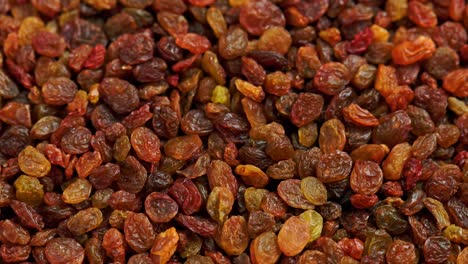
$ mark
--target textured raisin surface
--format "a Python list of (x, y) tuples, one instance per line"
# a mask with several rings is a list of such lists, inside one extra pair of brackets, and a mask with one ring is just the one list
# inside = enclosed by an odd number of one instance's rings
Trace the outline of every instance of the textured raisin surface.
[(221, 264), (358, 263), (371, 264), (468, 263), (468, 3), (464, 0), (15, 0), (0, 0), (0, 263), (76, 264), (87, 263)]

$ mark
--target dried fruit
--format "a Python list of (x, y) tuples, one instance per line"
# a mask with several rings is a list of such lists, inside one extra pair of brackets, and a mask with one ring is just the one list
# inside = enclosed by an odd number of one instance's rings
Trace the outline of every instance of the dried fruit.
[(84, 259), (85, 253), (84, 255), (84, 250), (79, 243), (75, 240), (71, 238), (54, 238), (48, 242), (45, 248), (45, 255), (47, 259), (50, 263), (71, 263), (75, 264), (82, 263)]
[(40, 205), (44, 196), (44, 187), (37, 178), (25, 175), (21, 175), (15, 180), (14, 185), (16, 191), (15, 194), (17, 200), (24, 202), (32, 206)]
[(317, 177), (322, 183), (326, 183), (337, 182), (346, 178), (351, 173), (352, 165), (352, 160), (350, 156), (346, 153), (339, 150), (335, 150), (335, 151), (328, 153), (322, 155), (317, 165)]
[(157, 163), (160, 159), (161, 154), (160, 151), (160, 144), (159, 139), (156, 134), (149, 129), (144, 127), (139, 127), (132, 131), (130, 140), (131, 144), (137, 155), (141, 159), (145, 161), (150, 162)]
[(119, 114), (128, 113), (134, 110), (138, 107), (139, 103), (138, 93), (136, 87), (124, 80), (119, 79), (115, 78), (104, 78), (99, 86), (99, 94), (112, 110)]
[(405, 41), (395, 46), (392, 50), (392, 54), (393, 60), (396, 64), (405, 65), (409, 65), (428, 58), (432, 56), (435, 51), (435, 44), (432, 39), (427, 37), (421, 36), (412, 41)]
[(224, 223), (221, 229), (219, 237), (219, 244), (222, 249), (229, 255), (240, 255), (248, 247), (249, 237), (248, 238), (247, 224), (246, 220), (241, 216), (232, 216), (226, 221)]
[(390, 245), (387, 251), (386, 256), (387, 263), (399, 263), (403, 262), (408, 263), (416, 263), (418, 262), (418, 258), (416, 249), (414, 244), (401, 240), (394, 240)]
[(224, 187), (214, 187), (211, 191), (207, 200), (206, 205), (208, 213), (212, 219), (221, 223), (224, 223), (227, 219), (232, 209), (234, 202), (234, 197), (228, 189)]
[(365, 161), (357, 160), (354, 165), (353, 171), (350, 176), (350, 185), (353, 191), (360, 194), (371, 195), (376, 193), (380, 188), (383, 182), (383, 174), (378, 164), (372, 161)]
[(177, 35), (176, 40), (176, 44), (180, 47), (188, 50), (194, 54), (201, 54), (208, 50), (211, 46), (211, 45), (209, 41), (206, 37), (199, 35), (195, 33), (187, 33), (185, 34)]
[(36, 52), (43, 56), (52, 57), (59, 57), (64, 51), (66, 47), (66, 44), (63, 38), (61, 38), (58, 34), (45, 31), (41, 31), (34, 35), (31, 41), (32, 46)]
[(323, 219), (321, 215), (315, 211), (313, 210), (308, 210), (299, 215), (299, 217), (305, 220), (309, 226), (310, 231), (310, 238), (309, 242), (312, 242), (319, 238), (322, 232), (323, 226)]
[(191, 179), (181, 178), (176, 180), (172, 186), (170, 187), (168, 191), (171, 196), (177, 203), (180, 207), (184, 214), (190, 215), (195, 213), (199, 211), (202, 203), (202, 197), (200, 192), (192, 181)]
[(301, 93), (293, 105), (291, 109), (291, 120), (296, 126), (301, 127), (307, 125), (315, 120), (319, 117), (323, 107), (324, 101), (323, 97), (317, 94), (309, 93)]
[[(278, 234), (278, 246), (281, 251), (287, 256), (294, 256), (300, 253), (311, 239), (310, 228), (306, 220), (297, 216), (292, 216), (285, 222)], [(294, 236), (294, 240), (288, 239)]]
[(392, 21), (397, 21), (403, 18), (407, 15), (408, 9), (408, 1), (406, 0), (388, 0), (386, 3), (385, 10), (389, 15)]
[(179, 240), (179, 236), (176, 231), (176, 229), (172, 227), (158, 234), (155, 239), (150, 251), (150, 256), (152, 260), (161, 263), (167, 263), (171, 257), (175, 252), (177, 248), (177, 244)]
[(277, 243), (277, 237), (272, 231), (263, 233), (254, 239), (250, 246), (250, 252), (252, 259), (253, 263), (262, 263), (271, 264), (276, 263), (280, 256), (281, 256), (281, 252), (279, 247)]
[(362, 108), (357, 104), (353, 103), (343, 109), (343, 115), (345, 119), (346, 120), (353, 123), (354, 124), (360, 126), (367, 126), (371, 127), (379, 125), (379, 122), (377, 118), (371, 113), (367, 110)]
[(451, 72), (444, 76), (443, 87), (445, 90), (455, 95), (455, 96), (464, 97), (468, 96), (468, 88), (467, 84), (468, 72), (466, 69), (460, 69), (452, 71)]
[(301, 190), (306, 199), (308, 200), (315, 205), (322, 205), (326, 203), (327, 201), (327, 190), (324, 184), (320, 182), (317, 178), (313, 177), (306, 177), (301, 180)]
[(432, 263), (441, 263), (448, 259), (450, 254), (449, 252), (451, 244), (449, 240), (444, 237), (440, 236), (433, 236), (431, 237), (430, 237), (425, 241), (423, 249), (424, 255), (425, 260)]
[(467, 89), (468, 35), (468, 8), (464, 0), (352, 0), (272, 0), (82, 0), (0, 0), (0, 263), (184, 263), (190, 264), (291, 263), (468, 263), (468, 221), (466, 215), (468, 123)]
[(345, 86), (350, 82), (351, 76), (347, 67), (343, 64), (335, 62), (331, 62), (324, 64), (320, 67), (315, 75), (314, 80), (314, 86), (319, 90), (324, 93), (328, 95), (335, 95), (345, 88)]
[(287, 53), (291, 45), (292, 41), (291, 37), (288, 31), (281, 27), (270, 27), (263, 32), (258, 41), (257, 46), (259, 50), (273, 51), (283, 55)]
[(235, 169), (235, 173), (240, 175), (243, 180), (248, 186), (252, 186), (256, 188), (261, 188), (268, 184), (268, 177), (262, 170), (255, 166), (251, 165), (238, 165)]
[(309, 209), (314, 209), (314, 205), (308, 200), (305, 197), (301, 190), (301, 181), (297, 179), (289, 179), (281, 182), (278, 186), (278, 194), (284, 202), (286, 202), (289, 206), (306, 210)]
[(27, 146), (23, 151), (19, 153), (18, 158), (18, 165), (22, 172), (30, 176), (38, 177), (44, 177), (49, 173), (51, 169), (51, 165), (47, 158), (35, 148), (31, 146)]
[(264, 32), (269, 28), (276, 26), (284, 27), (285, 23), (285, 19), (283, 14), (279, 8), (274, 4), (268, 1), (263, 0), (258, 1), (250, 2), (242, 7), (240, 12), (239, 21), (242, 26), (252, 35), (260, 35)]
[(245, 96), (255, 101), (262, 102), (265, 96), (262, 87), (252, 85), (251, 83), (244, 81), (240, 79), (236, 79), (235, 83), (237, 90)]
[(346, 143), (345, 127), (341, 121), (337, 119), (330, 119), (324, 122), (320, 128), (320, 132), (318, 140), (320, 148), (324, 154), (333, 152), (337, 150), (343, 150)]
[(156, 235), (154, 231), (153, 227), (149, 220), (145, 214), (138, 213), (129, 213), (125, 221), (124, 228), (125, 239), (129, 246), (134, 250), (139, 253), (144, 252), (151, 248)]
[(70, 217), (67, 222), (67, 227), (73, 234), (78, 235), (82, 235), (88, 232), (97, 228), (101, 224), (103, 220), (103, 216), (101, 211), (96, 208), (93, 207), (80, 211), (76, 214)]
[(201, 148), (202, 144), (200, 137), (197, 135), (186, 135), (188, 136), (183, 136), (171, 139), (164, 146), (165, 154), (173, 158), (180, 160), (186, 160), (190, 158)]
[(146, 213), (151, 220), (156, 223), (163, 223), (168, 222), (175, 217), (178, 211), (178, 205), (171, 197), (166, 194), (161, 193), (153, 192), (146, 197), (145, 202), (145, 209)]
[(408, 4), (408, 18), (416, 24), (421, 27), (427, 28), (430, 27), (435, 27), (437, 24), (437, 18), (436, 14), (433, 9), (429, 6), (417, 1), (410, 1)]

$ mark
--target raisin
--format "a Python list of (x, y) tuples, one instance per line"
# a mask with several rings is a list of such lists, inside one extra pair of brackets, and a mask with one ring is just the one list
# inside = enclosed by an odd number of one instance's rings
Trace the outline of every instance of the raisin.
[(438, 79), (442, 79), (448, 74), (453, 71), (457, 70), (459, 63), (459, 57), (457, 53), (452, 49), (448, 47), (438, 47), (435, 52), (434, 55), (425, 62), (424, 67), (431, 75)]
[(278, 52), (278, 53), (283, 55), (287, 53), (291, 45), (292, 41), (291, 37), (288, 31), (281, 27), (270, 27), (263, 32), (257, 44), (258, 50), (266, 50)]
[(207, 172), (208, 179), (211, 189), (217, 186), (221, 187), (225, 187), (229, 189), (236, 198), (237, 194), (238, 184), (233, 174), (231, 169), (227, 163), (217, 160), (213, 160), (210, 165)]
[(224, 222), (220, 232), (219, 242), (220, 246), (227, 254), (232, 255), (240, 255), (248, 247), (249, 237), (248, 238), (247, 223), (243, 216), (231, 216), (228, 220)]
[(162, 232), (157, 235), (152, 246), (150, 250), (150, 256), (154, 263), (155, 262), (166, 263), (171, 257), (175, 252), (177, 248), (177, 244), (179, 240), (179, 236), (175, 228), (172, 227)]
[(220, 49), (219, 52), (221, 57), (225, 59), (234, 59), (241, 56), (245, 54), (245, 50), (248, 44), (248, 37), (247, 33), (242, 28), (238, 27), (230, 27), (225, 34), (221, 35), (219, 39), (219, 45)]
[(23, 172), (31, 176), (38, 177), (44, 177), (49, 173), (51, 169), (51, 165), (47, 158), (35, 148), (31, 146), (27, 146), (23, 151), (19, 153), (18, 158), (18, 164), (22, 172)]
[(154, 112), (153, 121), (152, 119), (153, 128), (158, 136), (162, 137), (171, 138), (176, 136), (178, 129), (180, 121), (176, 113), (173, 109), (165, 105), (155, 107)]
[(398, 81), (395, 69), (390, 66), (385, 66), (381, 64), (378, 69), (377, 73), (376, 84), (375, 82), (376, 89), (385, 99), (385, 100), (390, 107), (392, 111), (400, 109), (406, 109), (410, 101), (412, 101), (415, 96), (413, 91), (406, 85), (398, 86)]
[(157, 13), (157, 19), (162, 28), (166, 30), (171, 36), (175, 37), (180, 34), (186, 34), (188, 31), (188, 23), (184, 16), (170, 12), (162, 11)]
[(448, 46), (456, 50), (460, 49), (467, 40), (468, 38), (465, 28), (459, 23), (454, 22), (450, 21), (447, 21), (435, 29), (434, 35), (434, 39), (436, 43), (440, 46)]
[(116, 228), (112, 228), (105, 232), (105, 233), (103, 237), (102, 244), (102, 246), (109, 257), (116, 262), (125, 262), (125, 242), (123, 234), (118, 230)]
[(0, 238), (2, 243), (9, 243), (13, 244), (26, 245), (30, 242), (30, 237), (31, 239), (29, 232), (24, 228), (18, 224), (10, 220), (2, 220), (0, 223), (2, 230), (0, 233)]
[(401, 177), (401, 173), (403, 169), (406, 162), (411, 155), (411, 146), (407, 143), (401, 143), (392, 148), (389, 154), (382, 164), (382, 168), (383, 174), (385, 179), (390, 180), (399, 180)]
[(247, 82), (240, 79), (236, 79), (235, 83), (237, 90), (245, 96), (255, 101), (261, 102), (264, 98), (265, 94), (262, 88), (258, 86), (255, 86)]
[(306, 177), (301, 180), (301, 190), (304, 195), (309, 201), (315, 205), (322, 205), (326, 203), (327, 199), (327, 191), (325, 185), (322, 184), (317, 178), (313, 177)]
[(5, 262), (10, 263), (18, 262), (27, 260), (31, 252), (31, 247), (28, 245), (12, 245), (2, 244), (0, 248), (0, 255)]
[(90, 263), (99, 263), (104, 261), (105, 257), (105, 252), (102, 246), (102, 242), (100, 239), (96, 238), (92, 238), (85, 242), (85, 253), (87, 258)]
[(49, 57), (58, 57), (63, 54), (66, 47), (66, 44), (63, 38), (61, 38), (58, 34), (45, 31), (41, 31), (33, 36), (31, 44), (34, 49), (38, 54)]
[(178, 211), (178, 206), (176, 202), (172, 198), (165, 194), (161, 193), (153, 192), (146, 197), (145, 204), (145, 209), (146, 213), (151, 220), (156, 223), (161, 223), (168, 222), (175, 217)]
[(10, 99), (15, 97), (19, 94), (19, 90), (17, 85), (13, 82), (9, 76), (5, 74), (4, 70), (0, 70), (0, 83), (2, 84), (0, 90), (0, 94), (3, 98)]
[(407, 65), (412, 64), (430, 57), (434, 54), (435, 50), (435, 44), (432, 39), (427, 37), (421, 36), (412, 41), (405, 41), (395, 46), (392, 52), (393, 61), (398, 64), (403, 65)]
[(100, 27), (86, 20), (80, 19), (72, 19), (65, 24), (62, 28), (61, 33), (67, 43), (73, 48), (75, 48), (82, 44), (86, 44), (94, 46), (96, 44), (107, 45), (107, 39), (104, 33)]
[(141, 198), (140, 198), (134, 194), (121, 190), (114, 192), (108, 200), (108, 203), (110, 207), (116, 210), (120, 210), (137, 211), (141, 208)]
[(54, 238), (48, 242), (45, 248), (45, 253), (47, 260), (51, 263), (79, 263), (83, 262), (85, 254), (84, 255), (84, 250), (79, 243), (75, 240), (71, 238)]
[(187, 34), (182, 34), (177, 36), (176, 39), (176, 43), (179, 47), (187, 50), (194, 54), (201, 54), (208, 50), (211, 46), (210, 42), (209, 41), (206, 37), (199, 35), (195, 33), (185, 33)]
[(314, 205), (309, 201), (301, 190), (301, 181), (296, 179), (289, 179), (281, 182), (278, 186), (278, 194), (284, 202), (286, 202), (289, 206), (306, 210), (309, 209), (314, 209)]
[(65, 132), (60, 141), (60, 145), (65, 152), (69, 154), (80, 154), (85, 153), (89, 149), (91, 137), (92, 135), (89, 129), (84, 127), (80, 126), (71, 128), (65, 130)]
[(320, 148), (323, 153), (329, 153), (333, 152), (337, 150), (343, 150), (346, 143), (345, 127), (341, 121), (337, 119), (330, 119), (323, 123), (320, 129), (320, 133), (318, 139)]
[(261, 188), (265, 186), (268, 182), (268, 177), (262, 170), (257, 167), (250, 165), (238, 165), (235, 169), (236, 174), (240, 175), (243, 180), (246, 184), (248, 186), (252, 186), (257, 188)]
[(210, 7), (207, 11), (206, 18), (208, 23), (212, 29), (214, 33), (218, 38), (224, 34), (227, 30), (227, 25), (222, 12), (219, 8), (214, 7)]
[[(285, 222), (278, 234), (278, 246), (281, 251), (287, 256), (294, 256), (300, 253), (304, 248), (310, 239), (309, 227), (307, 224), (306, 220), (296, 216), (292, 216)], [(289, 236), (295, 237), (294, 242), (288, 239)]]
[(408, 15), (409, 19), (419, 26), (422, 27), (435, 27), (437, 24), (437, 17), (433, 9), (428, 6), (423, 4), (423, 3), (415, 1), (410, 1), (408, 4)]
[(418, 259), (416, 251), (415, 245), (410, 242), (408, 242), (401, 240), (394, 240), (390, 245), (388, 250), (386, 254), (386, 257), (387, 263), (399, 263), (401, 262), (416, 263)]
[(175, 218), (177, 222), (178, 222), (193, 232), (197, 233), (201, 236), (206, 237), (212, 236), (216, 233), (217, 225), (211, 221), (197, 216), (188, 216), (181, 214), (180, 214)]
[(349, 42), (346, 43), (346, 49), (348, 53), (353, 54), (361, 53), (365, 51), (371, 43), (373, 38), (373, 31), (369, 28), (365, 28), (364, 30), (356, 34), (353, 39)]
[(132, 131), (130, 140), (131, 144), (137, 155), (141, 159), (145, 161), (150, 162), (157, 163), (160, 159), (161, 154), (160, 151), (160, 143), (159, 139), (156, 134), (149, 129), (144, 127), (139, 127)]
[(115, 78), (104, 78), (99, 87), (99, 92), (103, 99), (109, 106), (113, 110), (119, 114), (128, 113), (134, 110), (138, 107), (139, 103), (138, 93), (136, 88), (131, 84), (127, 81)]
[(293, 105), (291, 111), (291, 120), (296, 126), (301, 127), (315, 120), (319, 117), (323, 107), (324, 101), (323, 97), (317, 94), (309, 93), (301, 93)]
[(425, 260), (432, 263), (441, 263), (448, 259), (449, 255), (449, 249), (451, 245), (450, 240), (449, 242), (447, 238), (440, 236), (432, 236), (434, 237), (429, 237), (424, 244), (423, 250), (424, 254)]
[(460, 184), (461, 174), (460, 170), (454, 165), (447, 165), (436, 170), (428, 180), (425, 186), (425, 190), (429, 197), (435, 198), (441, 201), (447, 201), (454, 195), (458, 188)]
[(22, 202), (24, 202), (32, 206), (38, 205), (41, 203), (44, 196), (44, 187), (37, 178), (24, 175), (22, 175), (16, 179), (14, 183), (14, 186), (16, 190), (16, 199)]
[(137, 65), (133, 70), (133, 75), (137, 81), (144, 83), (156, 82), (164, 80), (166, 74), (167, 66), (166, 62), (159, 58), (154, 58), (148, 61)]
[(185, 178), (178, 178), (174, 183), (169, 189), (168, 192), (171, 196), (177, 203), (184, 214), (189, 215), (193, 214), (199, 211), (201, 207), (202, 203), (202, 196), (196, 185), (194, 184), (192, 180)]
[(124, 229), (125, 239), (129, 246), (134, 250), (139, 253), (143, 252), (151, 248), (156, 235), (152, 226), (146, 215), (139, 213), (130, 213), (125, 221)]
[(117, 182), (118, 186), (123, 190), (135, 194), (141, 191), (145, 185), (147, 178), (147, 171), (144, 167), (136, 158), (132, 156), (127, 156), (120, 164), (120, 176)]
[(275, 224), (275, 220), (273, 215), (269, 213), (261, 211), (253, 211), (249, 217), (247, 225), (250, 238), (254, 238), (258, 236), (262, 233), (267, 232), (273, 230), (273, 228)]
[(77, 91), (77, 87), (75, 83), (71, 80), (65, 77), (60, 77), (56, 78), (52, 78), (47, 81), (42, 87), (42, 93), (44, 100), (47, 104), (56, 105), (63, 105), (71, 102), (75, 96)]
[(464, 0), (419, 1), (415, 0), (304, 0), (269, 1), (265, 0), (82, 0), (47, 0), (16, 1), (0, 0), (0, 219), (0, 262), (10, 263), (213, 263), (300, 263), (467, 263), (466, 176), (468, 152), (467, 75), (468, 47), (467, 43), (468, 9)]
[(232, 209), (234, 202), (234, 197), (228, 189), (224, 187), (215, 187), (209, 195), (207, 202), (207, 210), (211, 217), (215, 220), (221, 223), (225, 222), (228, 216)]
[(91, 193), (92, 187), (91, 183), (89, 183), (89, 181), (85, 179), (77, 179), (71, 183), (65, 188), (63, 192), (62, 199), (65, 203), (72, 204), (78, 204), (88, 199)]
[(260, 1), (250, 2), (246, 5), (241, 7), (239, 18), (240, 23), (250, 34), (255, 35), (260, 35), (268, 29), (272, 27), (277, 26), (284, 27), (285, 23), (285, 18), (283, 14), (279, 8), (274, 4), (268, 1), (262, 0)]
[(263, 233), (254, 239), (250, 246), (250, 251), (252, 259), (255, 263), (276, 263), (281, 256), (281, 252), (277, 242), (277, 237), (273, 231)]
[(452, 71), (451, 72), (444, 76), (443, 88), (447, 91), (455, 95), (455, 96), (464, 97), (468, 96), (468, 88), (466, 84), (466, 80), (468, 75), (468, 71), (465, 69), (461, 69)]
[(317, 177), (321, 182), (326, 183), (336, 182), (345, 179), (351, 173), (352, 165), (352, 160), (350, 156), (346, 153), (339, 150), (336, 150), (329, 153), (322, 155), (317, 165)]
[(357, 104), (353, 103), (343, 109), (343, 115), (345, 119), (354, 124), (360, 126), (375, 126), (379, 125), (379, 120), (371, 113), (367, 110), (362, 108)]
[(88, 208), (80, 211), (76, 214), (70, 217), (67, 222), (67, 227), (73, 234), (77, 235), (81, 235), (86, 233), (97, 228), (103, 221), (103, 217), (102, 213), (99, 209), (95, 208)]
[(401, 110), (392, 113), (384, 116), (379, 119), (379, 125), (373, 129), (373, 142), (379, 144), (385, 144), (390, 147), (392, 147), (400, 143), (407, 141), (408, 136), (411, 129), (411, 120), (406, 112)]
[(200, 149), (202, 144), (201, 140), (198, 135), (186, 135), (188, 136), (183, 136), (171, 139), (164, 146), (165, 154), (173, 158), (181, 160), (187, 160), (193, 156)]
[(351, 79), (351, 76), (347, 67), (341, 63), (333, 62), (328, 62), (330, 63), (323, 64), (318, 70), (314, 78), (314, 86), (322, 92), (329, 95), (333, 95), (337, 94), (348, 84)]

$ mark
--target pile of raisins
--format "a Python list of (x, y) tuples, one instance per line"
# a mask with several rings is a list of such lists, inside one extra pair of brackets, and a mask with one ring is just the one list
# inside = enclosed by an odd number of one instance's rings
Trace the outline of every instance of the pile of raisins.
[(129, 263), (134, 264), (356, 264), (464, 264), (468, 263), (468, 6), (466, 0), (0, 0), (0, 263), (75, 264)]

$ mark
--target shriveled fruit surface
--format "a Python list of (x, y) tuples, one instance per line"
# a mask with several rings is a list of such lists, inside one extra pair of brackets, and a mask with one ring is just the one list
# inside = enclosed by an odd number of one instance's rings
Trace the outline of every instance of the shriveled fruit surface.
[(365, 264), (468, 263), (468, 23), (468, 2), (459, 0), (0, 0), (0, 263), (75, 264), (129, 263), (134, 264), (313, 264)]

